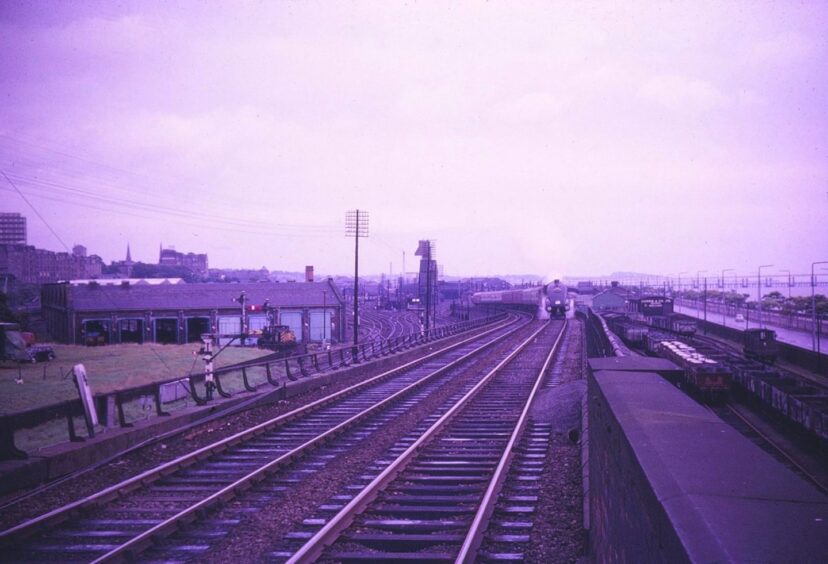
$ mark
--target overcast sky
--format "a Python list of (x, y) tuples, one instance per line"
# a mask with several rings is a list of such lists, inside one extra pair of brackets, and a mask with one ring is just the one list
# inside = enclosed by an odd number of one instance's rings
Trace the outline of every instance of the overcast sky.
[(353, 272), (353, 240), (344, 238), (344, 212), (355, 207), (370, 211), (370, 238), (361, 245), (361, 272), (399, 271), (404, 250), (412, 271), (417, 238), (433, 238), (446, 275), (507, 273), (598, 274), (620, 270), (667, 274), (733, 268), (747, 274), (763, 263), (801, 273), (828, 255), (828, 2), (548, 3), (345, 2), (298, 3), (4, 2), (0, 5), (0, 167), (43, 217), (46, 225), (1, 175), (0, 209), (28, 216), (30, 244), (58, 251), (79, 242), (108, 261), (122, 258), (129, 242), (134, 260), (157, 262), (159, 244), (209, 254), (210, 266), (298, 270), (311, 263), (324, 274)]

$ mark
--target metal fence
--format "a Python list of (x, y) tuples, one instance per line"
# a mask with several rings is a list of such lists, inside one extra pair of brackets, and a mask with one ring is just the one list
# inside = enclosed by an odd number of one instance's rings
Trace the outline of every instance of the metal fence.
[[(229, 398), (243, 392), (255, 392), (264, 387), (286, 390), (287, 383), (406, 351), (414, 347), (474, 329), (503, 319), (506, 314), (497, 315), (465, 321), (399, 337), (365, 342), (330, 350), (275, 359), (269, 356), (215, 370), (212, 375), (215, 388), (215, 399), (206, 384), (208, 374), (202, 373), (174, 378), (104, 394), (94, 394), (94, 401), (101, 421), (107, 426), (129, 427), (137, 419), (148, 416), (168, 416), (171, 402), (204, 405), (218, 398)], [(66, 419), (68, 439), (75, 442), (84, 440), (76, 428), (76, 419), (84, 415), (81, 399), (73, 399), (16, 413), (0, 416), (0, 460), (25, 459), (29, 455), (15, 445), (15, 432)], [(87, 421), (86, 434), (91, 437), (95, 435), (95, 430)]]
[[(812, 333), (814, 326), (813, 318), (809, 315), (775, 312), (762, 309), (762, 321), (767, 324)], [(740, 314), (751, 320), (756, 320), (758, 315), (758, 309), (749, 309), (744, 307), (724, 304), (717, 302), (707, 301), (706, 307), (708, 314), (733, 316)], [(681, 298), (676, 298), (676, 305), (696, 309), (700, 311), (704, 309), (704, 301)], [(828, 319), (822, 318), (817, 318), (818, 333), (825, 335), (828, 330)]]

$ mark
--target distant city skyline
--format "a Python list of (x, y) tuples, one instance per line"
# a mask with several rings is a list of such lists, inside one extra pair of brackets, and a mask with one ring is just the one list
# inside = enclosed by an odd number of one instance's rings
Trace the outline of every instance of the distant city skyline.
[(729, 268), (748, 275), (760, 264), (774, 264), (773, 271), (809, 272), (809, 262), (828, 259), (828, 111), (828, 3), (693, 2), (624, 4), (527, 3), (314, 3), (126, 2), (91, 1), (0, 3), (0, 50), (6, 54), (0, 76), (0, 171), (0, 210), (27, 215), (29, 245), (68, 253), (79, 242), (108, 262), (122, 260), (128, 243), (136, 261), (153, 261), (160, 241), (184, 252), (209, 253), (211, 266), (301, 271), (309, 263), (320, 272), (346, 274), (353, 269), (353, 244), (344, 234), (347, 209), (369, 210), (372, 232), (361, 244), (360, 271), (378, 274), (412, 269), (418, 239), (437, 240), (437, 259), (448, 275), (478, 276), (531, 271), (549, 279), (575, 273), (714, 271)]

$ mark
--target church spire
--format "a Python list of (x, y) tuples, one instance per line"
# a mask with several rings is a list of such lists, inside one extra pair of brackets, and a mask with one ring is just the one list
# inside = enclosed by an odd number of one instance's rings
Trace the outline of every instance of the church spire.
[(126, 261), (127, 263), (131, 263), (132, 261), (131, 257), (130, 246), (128, 242), (126, 256)]

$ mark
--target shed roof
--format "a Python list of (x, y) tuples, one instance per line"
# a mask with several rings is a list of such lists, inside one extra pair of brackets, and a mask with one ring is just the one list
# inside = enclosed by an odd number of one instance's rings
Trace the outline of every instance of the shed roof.
[(622, 304), (626, 301), (626, 297), (621, 293), (609, 290), (607, 290), (595, 295), (592, 300), (593, 304), (600, 303), (617, 303)]
[(97, 311), (183, 309), (219, 309), (239, 307), (232, 301), (245, 291), (249, 305), (262, 305), (266, 299), (275, 307), (320, 307), (326, 304), (333, 307), (341, 304), (342, 298), (335, 286), (327, 281), (310, 283), (247, 283), (241, 284), (201, 283), (197, 284), (104, 286), (87, 285), (71, 286), (72, 309), (76, 311)]

